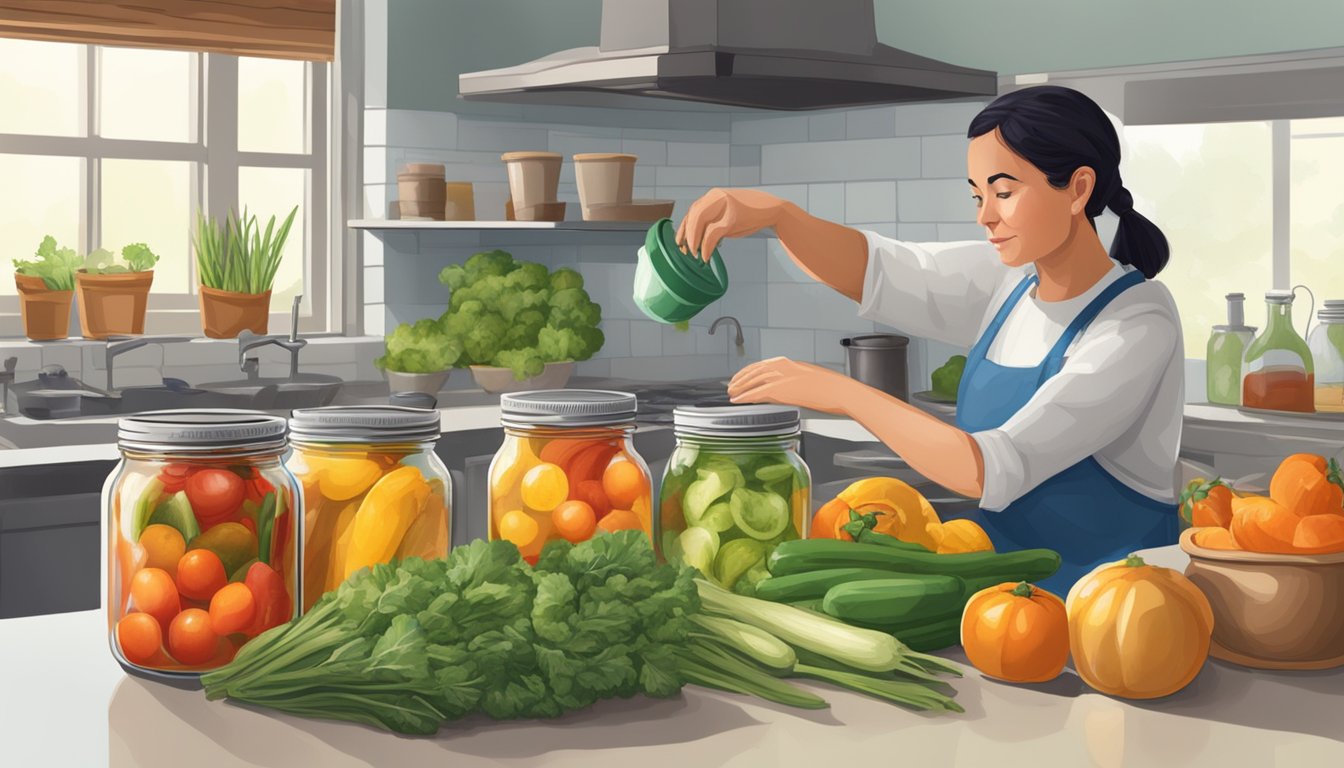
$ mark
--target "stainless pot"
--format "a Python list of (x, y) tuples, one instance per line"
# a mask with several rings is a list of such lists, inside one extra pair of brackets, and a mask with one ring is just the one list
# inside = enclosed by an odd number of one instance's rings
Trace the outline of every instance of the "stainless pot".
[(841, 344), (847, 349), (849, 375), (858, 381), (908, 402), (908, 354), (909, 337), (892, 334), (873, 334), (841, 339)]

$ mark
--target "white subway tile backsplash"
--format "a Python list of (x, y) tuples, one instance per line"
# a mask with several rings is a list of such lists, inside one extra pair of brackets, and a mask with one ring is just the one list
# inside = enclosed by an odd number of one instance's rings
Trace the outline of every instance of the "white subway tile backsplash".
[(464, 150), (493, 151), (497, 152), (546, 150), (548, 145), (548, 129), (543, 126), (533, 126), (525, 124), (475, 120), (463, 118), (457, 124), (457, 148)]
[(388, 150), (384, 147), (365, 147), (363, 151), (363, 179), (366, 184), (383, 184), (389, 182), (395, 182), (395, 176), (388, 177)]
[(896, 178), (915, 178), (919, 176), (920, 157), (919, 140), (915, 138), (892, 138), (888, 139), (870, 139), (829, 142), (773, 144), (762, 147), (762, 181), (768, 184), (798, 182), (817, 182), (851, 180), (888, 180)]
[(388, 133), (388, 110), (379, 108), (370, 108), (363, 111), (363, 142), (365, 146), (386, 146)]
[(809, 131), (808, 138), (812, 141), (828, 141), (846, 139), (846, 114), (843, 110), (811, 115), (809, 118)]
[(718, 186), (722, 186), (728, 184), (728, 168), (725, 164), (720, 166), (664, 166), (656, 168), (656, 182), (658, 187), (682, 187), (691, 186), (708, 188)]
[(748, 237), (722, 241), (719, 247), (730, 275), (730, 290), (737, 285), (768, 282), (770, 257), (766, 237)]
[(629, 323), (631, 352), (632, 357), (648, 358), (657, 357), (662, 354), (662, 334), (663, 324), (647, 320), (634, 320)]
[(593, 265), (580, 263), (579, 270), (585, 279), (585, 287), (592, 299), (602, 307), (604, 318), (631, 320), (643, 320), (647, 318), (633, 301), (634, 266), (622, 264), (600, 264), (601, 269), (596, 269)]
[(610, 360), (610, 376), (614, 378), (653, 381), (674, 381), (720, 377), (726, 374), (724, 357), (719, 356), (669, 356), (654, 358), (631, 358)]
[(729, 290), (723, 299), (724, 312), (738, 319), (743, 326), (764, 326), (769, 324), (768, 309), (768, 296), (772, 286), (763, 282), (747, 283), (732, 281), (729, 286)]
[(608, 378), (612, 376), (611, 359), (603, 358), (601, 359), (595, 358), (584, 361), (580, 361), (575, 368), (575, 373), (579, 376), (601, 378)]
[(609, 319), (604, 318), (600, 326), (605, 338), (600, 356), (605, 358), (622, 357), (629, 357), (631, 353), (630, 322), (626, 320)]
[(846, 363), (846, 353), (840, 341), (854, 334), (831, 331), (819, 330), (815, 332), (815, 362), (822, 364), (838, 364), (842, 366)]
[(363, 251), (363, 262), (365, 266), (380, 266), (384, 264), (384, 244), (373, 232), (365, 231), (360, 234), (361, 243)]
[(895, 237), (908, 242), (934, 242), (938, 240), (937, 225), (929, 223), (910, 223), (902, 222), (897, 227)]
[[(808, 212), (812, 215), (833, 222), (845, 222), (846, 216), (845, 183), (826, 183), (824, 184), (809, 184), (808, 189)], [(893, 201), (893, 216), (894, 214), (894, 199)]]
[(812, 283), (812, 278), (796, 265), (779, 240), (770, 237), (767, 241), (767, 252), (769, 257), (767, 277), (769, 283)]
[(809, 209), (808, 190), (808, 184), (778, 184), (776, 185), (760, 185), (758, 189), (779, 198), (792, 202), (805, 210)]
[(760, 167), (758, 166), (733, 166), (730, 168), (729, 175), (730, 184), (735, 187), (754, 186), (760, 184)]
[(387, 332), (391, 332), (396, 325), (405, 323), (412, 324), (423, 319), (438, 319), (446, 309), (446, 301), (424, 304), (411, 304), (407, 303), (387, 305), (388, 315), (386, 320)]
[(666, 165), (668, 156), (667, 142), (663, 141), (628, 139), (622, 139), (620, 152), (637, 155), (638, 159), (636, 167), (638, 171), (642, 167)]
[(569, 167), (572, 173), (573, 154), (581, 153), (608, 153), (620, 151), (621, 141), (618, 131), (613, 131), (615, 135), (603, 136), (586, 133), (574, 133), (551, 130), (549, 134), (549, 151), (556, 152), (564, 155), (563, 165)]
[(692, 327), (682, 330), (672, 325), (663, 325), (662, 330), (662, 356), (687, 356), (695, 354), (695, 338), (694, 334), (698, 329)]
[(363, 327), (362, 329), (365, 334), (377, 335), (383, 335), (387, 333), (386, 324), (386, 314), (385, 305), (381, 304), (372, 304), (363, 306)]
[(621, 135), (623, 139), (649, 140), (669, 142), (712, 143), (727, 143), (732, 139), (729, 130), (698, 130), (657, 127), (659, 128), (626, 128), (622, 130)]
[(775, 328), (804, 328), (815, 330), (860, 331), (870, 326), (870, 321), (860, 319), (857, 314), (857, 305), (851, 300), (828, 287), (814, 282), (804, 284), (775, 284), (770, 286), (769, 299), (768, 326)]
[(746, 167), (751, 166), (759, 167), (761, 159), (761, 150), (760, 146), (752, 145), (742, 145), (732, 144), (729, 149), (729, 164), (734, 167), (742, 166)]
[(808, 115), (790, 115), (781, 117), (767, 117), (763, 118), (749, 117), (735, 119), (732, 124), (731, 135), (731, 142), (736, 145), (767, 145), (788, 142), (804, 142), (808, 140)]
[(893, 222), (896, 218), (896, 199), (897, 193), (895, 181), (877, 181), (875, 182), (850, 182), (845, 184), (845, 221), (852, 224), (857, 223)]
[(943, 242), (960, 241), (986, 241), (986, 233), (984, 228), (974, 223), (941, 223), (937, 225), (938, 235), (938, 240)]
[(927, 136), (921, 138), (922, 152), (922, 170), (921, 175), (925, 178), (940, 178), (965, 179), (967, 171), (967, 153), (968, 141), (964, 134), (957, 135)]
[(846, 114), (846, 138), (853, 139), (885, 138), (896, 136), (895, 122), (897, 107), (887, 106), (885, 107), (865, 108), (849, 110)]
[(900, 221), (931, 222), (964, 222), (974, 219), (975, 211), (965, 179), (949, 179), (945, 180), (915, 180), (898, 182), (898, 212)]
[(814, 357), (814, 333), (809, 330), (792, 330), (776, 328), (761, 328), (760, 333), (760, 359), (767, 359), (775, 357), (784, 357), (810, 363)]
[(391, 109), (386, 111), (386, 142), (389, 146), (415, 148), (455, 148), (458, 144), (458, 117), (453, 113), (433, 111)]
[[(362, 281), (365, 296), (375, 298), (384, 297), (391, 301), (403, 301), (410, 298), (401, 294), (399, 285), (393, 286), (394, 290), (390, 294), (385, 290), (384, 271), (384, 266), (365, 266), (363, 270)], [(398, 274), (410, 274), (410, 270), (401, 270)]]
[(388, 184), (365, 184), (361, 189), (361, 209), (359, 215), (363, 218), (375, 219), (392, 217), (388, 194)]
[(895, 108), (895, 136), (920, 136), (950, 134), (966, 135), (971, 121), (989, 102), (976, 100), (971, 102), (939, 102), (903, 105)]
[(667, 164), (675, 166), (727, 166), (730, 162), (730, 152), (728, 143), (706, 143), (668, 142), (667, 147)]

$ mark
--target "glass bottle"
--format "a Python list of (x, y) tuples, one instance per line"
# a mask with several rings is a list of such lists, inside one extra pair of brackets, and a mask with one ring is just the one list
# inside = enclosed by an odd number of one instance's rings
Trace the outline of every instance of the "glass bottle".
[(542, 390), (501, 395), (501, 419), (506, 435), (489, 468), (489, 540), (505, 539), (514, 543), (526, 561), (535, 564), (546, 543), (560, 538), (578, 543), (605, 532), (640, 530), (652, 540), (652, 489), (650, 471), (633, 446), (636, 397), (630, 393), (593, 390)]
[[(442, 558), (448, 555), (451, 529), (451, 482), (448, 471), (433, 450), (441, 433), (440, 414), (436, 410), (389, 406), (333, 406), (295, 410), (290, 421), (292, 452), (286, 467), (300, 480), (304, 495), (302, 610), (306, 613), (323, 594), (336, 588), (353, 572), (363, 567), (405, 557)], [(362, 542), (352, 539), (360, 516), (370, 523), (361, 529), (371, 534)]]
[(1316, 370), (1314, 401), (1316, 412), (1344, 413), (1344, 300), (1327, 300), (1318, 314), (1318, 323), (1309, 335), (1309, 346), (1313, 356)]
[(655, 538), (663, 559), (692, 565), (725, 588), (743, 591), (768, 575), (765, 564), (779, 542), (805, 537), (810, 507), (810, 471), (799, 454), (800, 418), (796, 408), (765, 405), (677, 407), (674, 411), (675, 446), (662, 479)]
[(108, 550), (107, 614), (110, 651), (125, 670), (139, 676), (190, 684), (203, 672), (226, 664), (246, 641), (296, 616), (298, 589), (296, 532), (301, 488), (280, 460), (287, 447), (285, 419), (261, 413), (222, 411), (154, 411), (119, 420), (118, 441), (122, 459), (104, 485), (103, 503)]
[(1242, 363), (1245, 351), (1252, 342), (1256, 328), (1244, 325), (1243, 293), (1230, 293), (1226, 295), (1228, 324), (1214, 326), (1207, 345), (1206, 364), (1206, 388), (1208, 402), (1229, 405), (1241, 405)]
[(1265, 330), (1252, 341), (1245, 354), (1242, 394), (1242, 405), (1251, 408), (1314, 413), (1314, 367), (1312, 354), (1307, 344), (1292, 326), (1293, 291), (1272, 290), (1265, 293), (1268, 318)]

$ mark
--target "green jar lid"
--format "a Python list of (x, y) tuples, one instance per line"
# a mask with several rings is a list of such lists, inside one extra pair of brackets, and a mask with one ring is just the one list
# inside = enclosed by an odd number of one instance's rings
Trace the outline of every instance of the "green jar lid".
[(664, 218), (655, 223), (649, 230), (646, 236), (645, 248), (654, 264), (655, 270), (668, 289), (685, 299), (706, 304), (716, 301), (726, 293), (728, 286), (727, 272), (718, 249), (713, 252), (709, 263), (681, 251), (676, 242), (676, 231), (670, 219)]

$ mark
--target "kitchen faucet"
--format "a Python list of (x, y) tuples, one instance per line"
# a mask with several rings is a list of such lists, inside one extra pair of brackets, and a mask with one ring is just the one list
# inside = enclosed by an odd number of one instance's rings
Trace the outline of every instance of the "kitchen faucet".
[(114, 391), (113, 376), (115, 358), (124, 353), (152, 344), (182, 343), (191, 340), (185, 337), (122, 336), (115, 335), (107, 337), (105, 349), (106, 391), (110, 392)]
[(739, 354), (744, 354), (745, 346), (742, 328), (740, 323), (735, 317), (729, 316), (722, 316), (715, 320), (711, 325), (708, 332), (710, 335), (714, 335), (717, 328), (721, 323), (730, 323), (736, 328), (736, 334), (735, 343), (738, 350)]
[(299, 311), (302, 295), (296, 295), (293, 300), (291, 314), (291, 327), (288, 339), (280, 335), (268, 336), (259, 336), (248, 330), (241, 331), (237, 338), (238, 343), (240, 368), (250, 382), (258, 378), (259, 358), (246, 356), (249, 350), (268, 345), (278, 346), (290, 352), (290, 371), (289, 376), (291, 380), (297, 378), (299, 352), (308, 342), (299, 337), (297, 328)]

